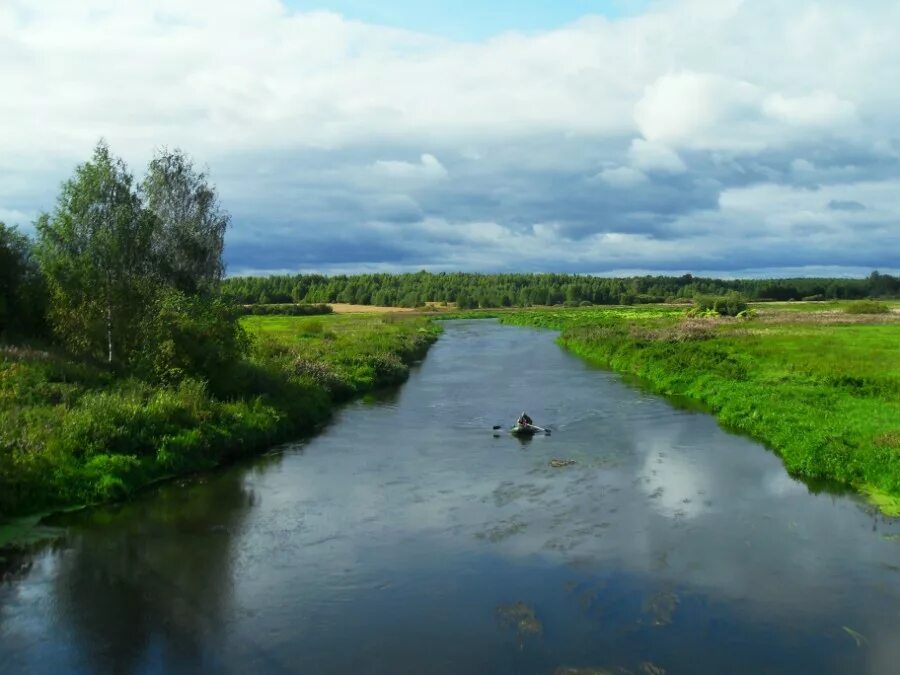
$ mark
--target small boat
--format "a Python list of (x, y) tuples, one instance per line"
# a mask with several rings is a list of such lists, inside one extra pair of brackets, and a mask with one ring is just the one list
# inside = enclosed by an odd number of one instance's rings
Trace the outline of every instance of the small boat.
[(550, 430), (531, 424), (520, 424), (516, 423), (510, 430), (513, 435), (528, 436), (534, 435), (540, 433), (545, 433), (549, 434)]

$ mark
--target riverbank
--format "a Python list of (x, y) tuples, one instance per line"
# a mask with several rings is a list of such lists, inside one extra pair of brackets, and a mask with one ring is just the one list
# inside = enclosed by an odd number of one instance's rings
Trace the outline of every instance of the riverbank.
[(559, 341), (568, 350), (598, 365), (638, 377), (657, 393), (691, 398), (704, 404), (726, 427), (746, 433), (777, 451), (791, 475), (840, 482), (868, 494), (885, 513), (900, 516), (900, 315), (866, 316), (845, 314), (840, 306), (818, 310), (814, 307), (762, 306), (756, 319), (745, 321), (728, 318), (688, 318), (677, 308), (659, 306), (638, 308), (519, 311), (502, 315), (501, 322), (562, 330)]
[(166, 478), (211, 468), (260, 451), (276, 443), (308, 433), (325, 423), (336, 404), (369, 391), (404, 381), (411, 363), (423, 356), (441, 329), (424, 319), (371, 316), (323, 316), (307, 317), (254, 316), (242, 318), (242, 324), (254, 340), (249, 359), (237, 364), (225, 387), (213, 392), (203, 381), (188, 379), (168, 387), (129, 377), (121, 377), (99, 365), (74, 360), (62, 354), (21, 346), (0, 346), (0, 518), (126, 498), (147, 485)]

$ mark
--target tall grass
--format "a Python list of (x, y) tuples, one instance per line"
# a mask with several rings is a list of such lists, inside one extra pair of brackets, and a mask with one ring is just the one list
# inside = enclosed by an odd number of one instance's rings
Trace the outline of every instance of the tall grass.
[(204, 469), (258, 451), (274, 443), (309, 432), (326, 420), (335, 403), (378, 387), (399, 383), (407, 377), (410, 363), (423, 355), (440, 330), (421, 318), (388, 323), (376, 317), (246, 317), (244, 321), (255, 340), (250, 360), (237, 364), (228, 383), (218, 386), (214, 395), (204, 382), (189, 378), (165, 387), (132, 378), (119, 378), (113, 372), (57, 354), (22, 348), (0, 348), (0, 515), (22, 514), (56, 507), (125, 498), (148, 483), (167, 476)]
[(844, 311), (849, 314), (885, 314), (890, 312), (890, 307), (885, 303), (872, 300), (860, 300), (848, 304), (844, 307)]

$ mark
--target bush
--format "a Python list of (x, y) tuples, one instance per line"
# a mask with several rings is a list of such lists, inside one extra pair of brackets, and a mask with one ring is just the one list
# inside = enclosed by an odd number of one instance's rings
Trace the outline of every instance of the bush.
[(198, 377), (208, 381), (215, 392), (225, 385), (233, 366), (248, 352), (249, 338), (237, 321), (233, 308), (220, 299), (210, 299), (197, 296), (187, 296), (178, 291), (167, 290), (161, 293), (141, 326), (141, 349), (132, 359), (138, 372), (153, 380), (165, 383), (177, 382), (187, 377)]
[(666, 298), (662, 296), (658, 295), (644, 294), (640, 294), (636, 296), (635, 301), (636, 304), (659, 304), (665, 302)]
[(12, 227), (8, 227), (0, 221), (0, 336), (11, 334), (21, 336), (29, 336), (42, 335), (46, 333), (44, 314), (47, 302), (46, 288), (33, 255), (30, 240)]
[(733, 292), (723, 296), (696, 296), (694, 299), (694, 306), (692, 314), (696, 315), (715, 314), (723, 316), (737, 316), (748, 309), (748, 305), (746, 299), (738, 293)]
[(86, 477), (91, 488), (90, 501), (104, 501), (121, 499), (127, 496), (139, 482), (139, 476), (141, 472), (141, 465), (138, 458), (130, 455), (112, 454), (101, 454), (93, 457), (85, 464), (84, 471)]
[(370, 357), (370, 362), (373, 367), (375, 376), (375, 386), (377, 387), (397, 384), (405, 380), (409, 372), (409, 367), (404, 364), (400, 357), (396, 354), (391, 352), (383, 352)]
[(307, 336), (318, 336), (323, 334), (324, 328), (324, 323), (320, 320), (311, 320), (304, 323), (301, 329), (301, 334)]
[(292, 365), (293, 374), (326, 390), (332, 398), (339, 400), (352, 394), (352, 385), (347, 381), (329, 364), (323, 361), (313, 360), (299, 356)]
[(239, 308), (239, 313), (243, 315), (269, 315), (302, 316), (321, 315), (333, 313), (333, 309), (330, 305), (324, 304), (257, 304), (253, 305), (244, 305)]
[(861, 300), (850, 303), (844, 308), (844, 312), (850, 314), (885, 314), (890, 312), (890, 308), (886, 303), (870, 300)]

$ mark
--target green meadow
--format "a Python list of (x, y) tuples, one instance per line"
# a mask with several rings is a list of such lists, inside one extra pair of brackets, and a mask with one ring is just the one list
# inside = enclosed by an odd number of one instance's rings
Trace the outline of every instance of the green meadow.
[(815, 481), (835, 481), (867, 493), (886, 513), (900, 513), (900, 319), (896, 303), (888, 303), (895, 311), (888, 314), (855, 314), (848, 311), (848, 303), (767, 303), (754, 306), (752, 318), (688, 317), (683, 309), (671, 307), (548, 309), (504, 313), (500, 320), (506, 323), (544, 327), (560, 330), (559, 344), (595, 364), (638, 377), (657, 393), (691, 398), (705, 405), (727, 428), (751, 435), (778, 452), (790, 474)]

